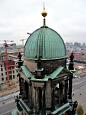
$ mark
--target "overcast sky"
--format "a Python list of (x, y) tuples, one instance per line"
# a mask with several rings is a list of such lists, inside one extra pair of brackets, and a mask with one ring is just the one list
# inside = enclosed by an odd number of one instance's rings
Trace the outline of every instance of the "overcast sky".
[[(18, 43), (21, 43), (20, 39), (27, 39), (28, 35), (27, 36), (27, 32), (31, 33), (38, 28), (43, 25), (43, 23), (42, 19), (41, 12), (43, 8), (43, 0), (0, 0), (0, 42), (3, 40), (13, 40)], [(86, 44), (86, 0), (45, 0), (45, 5), (47, 13), (48, 11), (48, 15), (46, 18), (46, 25), (55, 30), (60, 34), (65, 42), (76, 42), (76, 41), (84, 43), (82, 42), (85, 42)]]

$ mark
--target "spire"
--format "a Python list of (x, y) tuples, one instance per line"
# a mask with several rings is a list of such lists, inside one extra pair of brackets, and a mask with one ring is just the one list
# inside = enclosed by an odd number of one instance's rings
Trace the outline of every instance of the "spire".
[(41, 14), (44, 18), (43, 21), (43, 26), (46, 26), (46, 21), (45, 17), (47, 16), (47, 13), (45, 9), (45, 4), (43, 2), (43, 10)]

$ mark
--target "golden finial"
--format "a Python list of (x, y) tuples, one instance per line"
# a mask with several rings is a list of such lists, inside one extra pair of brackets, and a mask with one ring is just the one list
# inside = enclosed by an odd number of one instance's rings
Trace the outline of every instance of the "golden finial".
[(41, 14), (44, 18), (43, 21), (43, 26), (47, 25), (46, 24), (46, 23), (45, 20), (46, 22), (45, 18), (47, 15), (47, 13), (45, 9), (45, 4), (43, 2), (43, 10)]
[(45, 17), (47, 16), (47, 12), (45, 10), (45, 5), (43, 1), (43, 10), (41, 14), (44, 18)]

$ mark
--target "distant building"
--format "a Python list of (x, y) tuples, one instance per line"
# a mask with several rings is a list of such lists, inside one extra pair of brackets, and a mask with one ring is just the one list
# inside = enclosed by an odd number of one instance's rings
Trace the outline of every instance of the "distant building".
[(43, 26), (33, 32), (28, 38), (24, 48), (24, 63), (22, 63), (21, 56), (20, 52), (19, 55), (19, 62), (18, 62), (20, 70), (18, 76), (19, 74), (19, 79), (20, 93), (19, 98), (18, 96), (16, 100), (17, 106), (13, 112), (12, 110), (12, 115), (58, 115), (56, 114), (61, 115), (63, 114), (68, 115), (75, 115), (75, 109), (77, 105), (77, 103), (74, 103), (73, 105), (72, 96), (72, 80), (73, 76), (72, 72), (74, 68), (73, 67), (73, 57), (74, 59), (73, 52), (70, 57), (69, 69), (66, 68), (66, 50), (64, 42), (60, 35), (54, 30), (46, 26), (46, 22), (45, 18), (47, 15), (46, 11), (45, 10), (42, 14), (43, 18), (44, 16), (43, 22)]
[[(22, 59), (24, 54), (23, 51), (24, 53), (23, 49), (24, 49), (22, 45), (18, 45), (18, 46), (14, 43), (8, 44), (7, 42), (3, 44), (0, 44), (0, 84), (5, 83), (9, 78), (9, 80), (16, 79), (18, 72), (18, 68), (16, 68), (17, 66), (18, 52), (21, 52), (22, 56)], [(6, 47), (4, 46), (7, 45)]]
[[(15, 79), (17, 77), (18, 71), (16, 67), (16, 63), (18, 61), (16, 60), (12, 57), (8, 56), (8, 70), (9, 76), (9, 80)], [(0, 84), (4, 83), (8, 80), (7, 75), (7, 71), (6, 67), (5, 58), (6, 58), (4, 53), (0, 55)]]

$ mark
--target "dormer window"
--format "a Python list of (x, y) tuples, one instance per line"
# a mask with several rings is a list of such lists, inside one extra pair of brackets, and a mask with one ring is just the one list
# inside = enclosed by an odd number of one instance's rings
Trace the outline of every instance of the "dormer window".
[(39, 79), (43, 78), (44, 73), (43, 75), (44, 71), (44, 69), (42, 67), (41, 69), (37, 69), (35, 72), (36, 76), (36, 78), (40, 78)]

